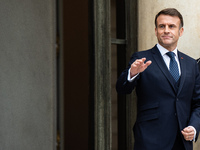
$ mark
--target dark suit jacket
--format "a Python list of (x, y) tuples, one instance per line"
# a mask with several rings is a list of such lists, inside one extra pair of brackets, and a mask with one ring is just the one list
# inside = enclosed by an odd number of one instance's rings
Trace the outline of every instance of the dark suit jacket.
[[(189, 125), (193, 126), (197, 131), (197, 135), (199, 134), (200, 126), (200, 78), (199, 71), (196, 60), (195, 60), (184, 54), (178, 51), (178, 55), (180, 63), (181, 71), (181, 77), (179, 81), (179, 87), (175, 86), (175, 81), (171, 75), (156, 45), (150, 50), (134, 53), (131, 58), (128, 68), (123, 72), (118, 79), (116, 86), (116, 89), (119, 94), (128, 94), (132, 92), (134, 88), (136, 88), (137, 100), (137, 118), (133, 130), (135, 139), (134, 150), (171, 150), (174, 143), (176, 137), (176, 133), (183, 129)], [(127, 81), (128, 70), (133, 62), (137, 59), (142, 58), (146, 56), (147, 60), (152, 60), (152, 64), (143, 72), (138, 75), (136, 79), (132, 82)], [(184, 145), (187, 150), (192, 150), (192, 142), (186, 141), (182, 138)]]

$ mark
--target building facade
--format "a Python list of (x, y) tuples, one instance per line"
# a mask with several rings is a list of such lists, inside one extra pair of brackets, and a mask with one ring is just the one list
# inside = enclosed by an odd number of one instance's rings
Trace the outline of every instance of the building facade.
[[(134, 91), (131, 95), (121, 96), (117, 95), (115, 89), (115, 85), (117, 78), (121, 72), (126, 66), (132, 53), (152, 47), (156, 44), (156, 37), (154, 33), (154, 18), (156, 13), (160, 10), (167, 7), (176, 7), (183, 15), (185, 23), (185, 32), (179, 43), (178, 48), (187, 54), (196, 59), (200, 57), (200, 50), (199, 19), (200, 15), (198, 8), (200, 2), (193, 0), (189, 3), (185, 0), (175, 2), (171, 0), (166, 1), (156, 0), (147, 1), (143, 0), (83, 0), (79, 1), (49, 0), (28, 0), (24, 1), (20, 0), (10, 1), (2, 0), (0, 3), (1, 33), (1, 39), (0, 64), (1, 68), (0, 77), (0, 118), (1, 122), (0, 133), (0, 149), (9, 150), (104, 150), (133, 150), (134, 140), (132, 129), (135, 120), (136, 112), (136, 97)], [(200, 146), (199, 141), (193, 145), (195, 150)]]

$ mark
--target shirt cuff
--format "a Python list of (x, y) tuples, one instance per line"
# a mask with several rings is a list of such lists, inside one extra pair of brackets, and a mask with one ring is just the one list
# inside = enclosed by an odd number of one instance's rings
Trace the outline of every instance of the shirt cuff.
[(195, 132), (194, 135), (193, 140), (190, 141), (195, 141), (196, 135), (196, 129), (192, 126), (187, 126), (193, 128), (194, 132)]
[(130, 83), (131, 82), (139, 75), (139, 73), (134, 76), (135, 77), (130, 78), (130, 68), (128, 71), (128, 75), (127, 79)]

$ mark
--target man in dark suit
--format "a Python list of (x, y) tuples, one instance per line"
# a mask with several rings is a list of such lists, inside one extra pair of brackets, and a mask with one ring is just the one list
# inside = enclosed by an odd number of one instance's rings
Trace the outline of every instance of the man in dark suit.
[(179, 38), (183, 33), (183, 19), (181, 14), (174, 8), (169, 8), (161, 11), (155, 16), (155, 33), (159, 42), (151, 49), (135, 53), (132, 56), (128, 67), (120, 76), (117, 81), (116, 89), (119, 94), (130, 94), (134, 88), (136, 89), (137, 99), (137, 118), (133, 130), (135, 139), (134, 150), (193, 150), (193, 141), (196, 141), (200, 130), (200, 78), (198, 66), (196, 60), (188, 56), (177, 50), (177, 45)]

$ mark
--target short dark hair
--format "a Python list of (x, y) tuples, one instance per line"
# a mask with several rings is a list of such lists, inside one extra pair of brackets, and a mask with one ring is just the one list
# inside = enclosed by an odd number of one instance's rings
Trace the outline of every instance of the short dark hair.
[(180, 28), (183, 27), (184, 23), (183, 22), (183, 18), (181, 14), (177, 9), (173, 8), (168, 8), (161, 10), (155, 17), (155, 26), (157, 29), (157, 20), (158, 16), (162, 15), (177, 16), (180, 20)]

